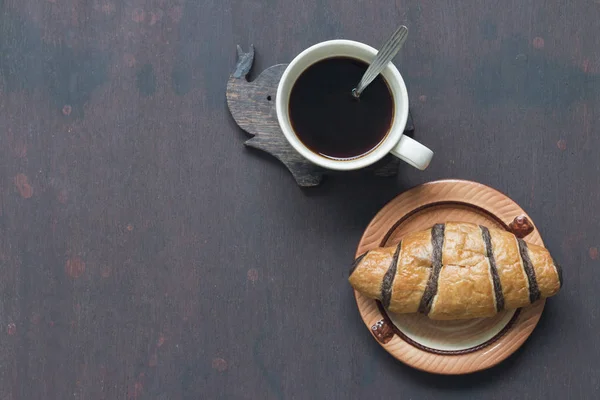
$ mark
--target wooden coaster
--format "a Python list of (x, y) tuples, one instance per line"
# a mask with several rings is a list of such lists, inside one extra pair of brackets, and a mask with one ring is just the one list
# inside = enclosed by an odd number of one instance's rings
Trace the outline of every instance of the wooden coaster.
[[(545, 305), (545, 300), (541, 300), (528, 307), (517, 310), (504, 311), (492, 318), (455, 321), (434, 321), (421, 314), (392, 314), (383, 309), (378, 302), (368, 298), (355, 291), (355, 296), (361, 316), (371, 333), (384, 349), (401, 361), (420, 370), (442, 374), (466, 374), (492, 367), (506, 358), (518, 349), (531, 334), (538, 322)], [(526, 237), (527, 242), (543, 246), (542, 238), (534, 225), (521, 207), (502, 193), (479, 183), (457, 180), (444, 180), (421, 185), (398, 196), (383, 208), (372, 220), (363, 234), (356, 252), (357, 257), (369, 250), (378, 247), (395, 245), (408, 233), (429, 228), (436, 223), (454, 221), (475, 223), (489, 227), (509, 230), (519, 237)]]
[[(245, 142), (246, 146), (262, 150), (275, 157), (285, 165), (292, 174), (299, 186), (307, 187), (319, 185), (324, 175), (335, 173), (311, 163), (305, 159), (288, 143), (281, 130), (277, 119), (275, 107), (275, 98), (279, 81), (288, 64), (280, 64), (269, 67), (250, 83), (246, 77), (252, 67), (254, 56), (254, 47), (251, 45), (249, 53), (244, 53), (239, 45), (237, 48), (237, 63), (235, 69), (229, 78), (226, 91), (227, 103), (232, 116), (238, 125), (253, 137)], [(388, 155), (374, 165), (368, 168), (374, 175), (384, 177), (397, 175), (400, 160), (392, 155)], [(412, 118), (410, 112), (404, 133), (412, 137), (414, 130)]]

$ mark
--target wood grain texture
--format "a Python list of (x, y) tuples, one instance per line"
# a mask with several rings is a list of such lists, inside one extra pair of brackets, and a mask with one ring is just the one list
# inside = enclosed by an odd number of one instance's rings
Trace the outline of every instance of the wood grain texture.
[[(238, 44), (237, 49), (237, 63), (227, 83), (226, 96), (229, 109), (237, 124), (253, 137), (243, 144), (258, 149), (272, 155), (284, 164), (294, 177), (298, 185), (304, 187), (316, 186), (320, 183), (324, 174), (331, 174), (335, 172), (313, 164), (300, 155), (288, 142), (280, 128), (276, 113), (276, 93), (279, 82), (288, 64), (279, 64), (268, 68), (264, 71), (254, 80), (250, 82), (245, 78), (251, 70), (254, 57), (254, 45), (246, 54)], [(389, 155), (368, 168), (376, 176), (396, 176), (400, 162), (395, 156)], [(415, 128), (410, 113), (405, 130), (405, 134), (412, 135)]]
[[(596, 300), (600, 283), (600, 158), (600, 88), (594, 84), (600, 71), (600, 8), (596, 1), (449, 1), (411, 0), (355, 2), (336, 0), (281, 1), (215, 0), (0, 0), (0, 399), (25, 400), (50, 399), (361, 399), (402, 397), (409, 399), (594, 399), (600, 389), (600, 306)], [(471, 375), (448, 377), (423, 373), (394, 360), (365, 329), (346, 279), (360, 236), (371, 219), (387, 202), (410, 187), (445, 177), (480, 181), (505, 193), (528, 211), (566, 277), (560, 294), (547, 303), (536, 330), (517, 352), (494, 368)], [(425, 172), (400, 164), (397, 177), (376, 180), (369, 172), (326, 176), (327, 182), (309, 190), (299, 189), (287, 169), (272, 157), (242, 145), (250, 137), (237, 126), (227, 107), (224, 87), (236, 63), (236, 45), (257, 48), (250, 80), (270, 66), (287, 62), (311, 44), (340, 37), (377, 46), (401, 23), (410, 29), (409, 39), (395, 60), (406, 82), (418, 140), (437, 154)]]
[[(356, 251), (357, 257), (372, 248), (395, 246), (405, 234), (429, 228), (435, 224), (447, 222), (468, 222), (495, 228), (506, 229), (517, 219), (527, 218), (533, 229), (527, 239), (531, 243), (544, 246), (539, 233), (522, 208), (502, 193), (478, 183), (458, 180), (446, 180), (428, 183), (405, 192), (386, 205), (374, 218), (366, 229)], [(544, 308), (545, 299), (522, 309), (507, 331), (486, 346), (479, 348), (480, 341), (473, 344), (479, 350), (455, 354), (443, 354), (417, 346), (398, 335), (383, 341), (372, 328), (385, 318), (376, 302), (355, 290), (356, 300), (364, 323), (387, 351), (399, 360), (415, 368), (429, 372), (450, 375), (472, 373), (496, 365), (517, 350), (529, 336), (537, 324)], [(402, 322), (402, 328), (433, 342), (439, 342), (442, 336), (450, 342), (475, 340), (485, 331), (492, 330), (505, 315), (514, 311), (502, 311), (494, 318), (458, 321), (433, 321), (424, 316), (396, 315), (395, 319)], [(449, 340), (448, 334), (458, 336), (453, 341)]]

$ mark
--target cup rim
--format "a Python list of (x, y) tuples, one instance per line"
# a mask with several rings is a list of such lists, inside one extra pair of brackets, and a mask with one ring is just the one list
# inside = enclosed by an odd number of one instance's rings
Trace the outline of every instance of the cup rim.
[[(377, 53), (375, 48), (360, 42), (343, 39), (336, 39), (318, 43), (309, 47), (296, 56), (286, 68), (280, 79), (276, 96), (276, 111), (278, 122), (287, 140), (298, 153), (311, 162), (326, 168), (336, 170), (351, 170), (363, 168), (378, 161), (391, 152), (401, 139), (408, 119), (409, 101), (405, 83), (400, 73), (394, 64), (390, 62), (382, 74), (390, 90), (394, 104), (394, 113), (391, 126), (386, 135), (378, 145), (367, 153), (356, 158), (345, 160), (337, 160), (320, 155), (312, 151), (302, 143), (292, 128), (288, 113), (289, 98), (294, 82), (289, 87), (288, 93), (284, 93), (287, 82), (299, 63), (316, 51), (329, 46), (332, 51), (325, 56), (316, 58), (297, 74), (298, 76), (313, 64), (324, 59), (342, 56), (354, 57), (370, 63)], [(335, 51), (335, 47), (356, 48), (358, 54), (339, 54)], [(364, 53), (372, 59), (365, 58)]]

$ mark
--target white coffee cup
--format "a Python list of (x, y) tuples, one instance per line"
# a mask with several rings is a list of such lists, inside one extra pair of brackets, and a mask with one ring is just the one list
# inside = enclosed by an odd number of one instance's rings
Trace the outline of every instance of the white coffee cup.
[(413, 139), (403, 134), (407, 122), (409, 106), (409, 100), (405, 84), (402, 77), (396, 67), (390, 62), (381, 74), (387, 83), (393, 97), (394, 111), (392, 124), (386, 136), (374, 149), (359, 157), (347, 160), (337, 160), (315, 153), (303, 144), (294, 131), (289, 117), (289, 100), (292, 89), (296, 81), (307, 68), (321, 60), (334, 57), (350, 57), (371, 63), (377, 54), (377, 50), (363, 43), (347, 40), (330, 40), (313, 45), (296, 56), (285, 70), (279, 83), (276, 98), (276, 111), (279, 124), (289, 143), (306, 159), (325, 168), (336, 170), (351, 170), (363, 168), (376, 162), (390, 153), (422, 171), (428, 166), (433, 155), (431, 150)]

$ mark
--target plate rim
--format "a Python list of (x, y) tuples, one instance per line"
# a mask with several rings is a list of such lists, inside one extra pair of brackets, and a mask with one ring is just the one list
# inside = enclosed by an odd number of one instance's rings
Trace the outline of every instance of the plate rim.
[[(493, 367), (504, 360), (520, 348), (536, 327), (544, 308), (545, 299), (519, 310), (506, 332), (494, 339), (486, 342), (482, 348), (475, 347), (467, 352), (451, 354), (441, 354), (437, 352), (430, 352), (415, 346), (394, 332), (397, 327), (392, 324), (391, 333), (384, 341), (377, 330), (382, 322), (390, 318), (386, 313), (382, 313), (375, 300), (368, 299), (355, 290), (355, 298), (361, 317), (371, 334), (382, 347), (395, 358), (412, 367), (427, 372), (448, 375), (468, 374)], [(502, 192), (481, 183), (466, 180), (446, 179), (425, 183), (406, 190), (394, 198), (378, 211), (367, 226), (357, 246), (356, 257), (368, 250), (385, 242), (398, 226), (420, 211), (432, 206), (456, 203), (481, 210), (507, 228), (516, 216), (526, 216), (534, 229), (527, 237), (530, 242), (544, 246), (543, 241), (537, 229), (524, 209)], [(486, 195), (485, 199), (470, 199), (464, 197), (473, 190)], [(391, 224), (389, 213), (397, 213), (402, 210), (409, 210)], [(494, 200), (490, 205), (484, 202)]]

